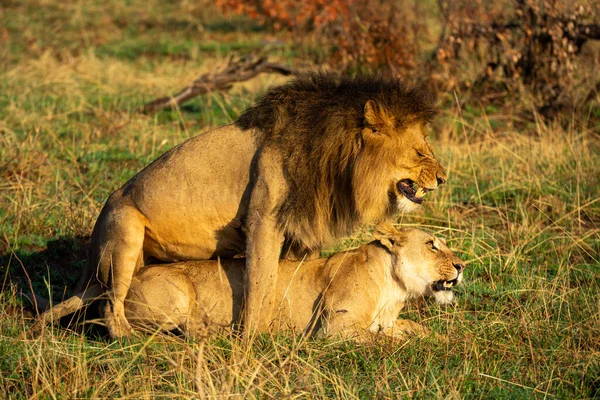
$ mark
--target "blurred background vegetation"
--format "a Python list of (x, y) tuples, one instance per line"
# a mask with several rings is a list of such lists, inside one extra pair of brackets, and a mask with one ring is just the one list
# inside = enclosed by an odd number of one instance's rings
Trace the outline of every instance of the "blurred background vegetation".
[[(131, 1), (115, 2), (76, 1), (63, 4), (47, 1), (4, 1), (2, 9), (3, 28), (1, 36), (3, 63), (12, 63), (24, 51), (31, 55), (57, 51), (64, 56), (77, 54), (83, 48), (92, 49), (96, 55), (132, 60), (164, 56), (172, 59), (200, 60), (207, 54), (221, 54), (257, 52), (295, 58), (303, 66), (316, 66), (348, 71), (367, 70), (382, 70), (425, 81), (442, 93), (458, 93), (464, 102), (506, 107), (517, 100), (521, 109), (527, 103), (530, 110), (551, 118), (575, 111), (599, 117), (598, 98), (600, 79), (596, 72), (600, 62), (600, 4), (592, 0), (499, 0), (494, 2), (461, 0), (452, 1), (380, 0), (267, 0), (169, 1), (164, 4)], [(167, 28), (169, 35), (161, 34)]]

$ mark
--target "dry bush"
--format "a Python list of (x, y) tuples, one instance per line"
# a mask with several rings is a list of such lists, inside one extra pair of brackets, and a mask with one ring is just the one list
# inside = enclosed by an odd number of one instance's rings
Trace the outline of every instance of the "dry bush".
[(300, 1), (288, 0), (275, 1), (271, 0), (219, 0), (218, 5), (226, 12), (244, 14), (263, 23), (272, 26), (277, 30), (286, 29), (293, 33), (294, 40), (300, 41), (305, 39), (307, 34), (316, 40), (319, 46), (325, 46), (329, 51), (329, 62), (336, 68), (348, 69), (358, 66), (369, 68), (386, 67), (394, 71), (411, 71), (416, 65), (415, 61), (419, 52), (417, 38), (424, 27), (418, 18), (418, 2), (411, 0), (388, 2), (381, 0), (304, 0)]
[[(384, 69), (390, 72), (427, 79), (432, 77), (442, 91), (465, 88), (476, 88), (478, 99), (487, 102), (489, 97), (502, 97), (502, 93), (521, 95), (524, 87), (536, 107), (547, 115), (552, 115), (568, 106), (581, 106), (595, 97), (600, 90), (600, 82), (589, 85), (589, 77), (578, 71), (577, 64), (582, 46), (590, 39), (600, 39), (600, 6), (590, 0), (500, 0), (492, 2), (481, 0), (438, 0), (438, 8), (410, 0), (387, 2), (380, 0), (304, 0), (300, 1), (286, 0), (218, 0), (218, 6), (227, 13), (242, 14), (280, 31), (292, 32), (291, 38), (296, 44), (315, 43), (332, 67), (340, 69)], [(435, 31), (436, 25), (442, 28), (438, 39), (431, 40), (428, 29)], [(437, 47), (428, 63), (424, 49)]]
[[(600, 39), (599, 4), (584, 1), (550, 0), (507, 0), (494, 2), (461, 0), (452, 2), (441, 0), (438, 3), (444, 19), (444, 28), (436, 55), (438, 60), (452, 76), (456, 76), (460, 63), (468, 58), (479, 61), (481, 69), (472, 84), (479, 85), (495, 80), (511, 91), (521, 84), (530, 89), (536, 97), (536, 103), (545, 111), (552, 113), (565, 105), (573, 105), (572, 90), (577, 78), (575, 65), (576, 59), (584, 43), (590, 39)], [(592, 93), (588, 93), (584, 96), (587, 101)]]

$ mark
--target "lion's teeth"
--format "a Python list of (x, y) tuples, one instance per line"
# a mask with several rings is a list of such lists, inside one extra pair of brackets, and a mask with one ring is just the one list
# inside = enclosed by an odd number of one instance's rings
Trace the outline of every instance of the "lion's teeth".
[(449, 288), (453, 286), (453, 283), (448, 281), (446, 281), (443, 283), (444, 287), (445, 287)]
[(418, 197), (422, 197), (424, 196), (426, 192), (420, 187), (419, 187), (416, 192), (415, 196)]

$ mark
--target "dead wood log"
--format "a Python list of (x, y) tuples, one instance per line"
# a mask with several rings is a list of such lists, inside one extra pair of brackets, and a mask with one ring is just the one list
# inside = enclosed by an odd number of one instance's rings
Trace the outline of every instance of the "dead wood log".
[(218, 71), (204, 74), (199, 77), (188, 86), (175, 95), (156, 99), (146, 104), (142, 109), (143, 113), (150, 114), (166, 108), (177, 106), (201, 94), (217, 90), (229, 90), (235, 82), (240, 82), (248, 80), (262, 73), (276, 73), (284, 75), (291, 75), (296, 73), (295, 69), (282, 65), (268, 62), (267, 57), (259, 57), (249, 56), (239, 59), (231, 58), (226, 66)]

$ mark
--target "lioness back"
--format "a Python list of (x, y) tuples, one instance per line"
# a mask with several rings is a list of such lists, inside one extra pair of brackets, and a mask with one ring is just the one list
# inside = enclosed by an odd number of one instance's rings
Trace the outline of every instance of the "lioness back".
[[(207, 324), (213, 327), (227, 328), (240, 322), (244, 291), (243, 287), (245, 268), (245, 259), (226, 259), (218, 261), (196, 261), (165, 265), (148, 266), (139, 271), (134, 278), (125, 304), (127, 317), (134, 325), (156, 327), (166, 330), (178, 328), (192, 333)], [(324, 291), (332, 279), (330, 269), (322, 267), (328, 260), (318, 259), (305, 262), (281, 260), (276, 296), (278, 313), (272, 326), (273, 330), (290, 330), (300, 333), (307, 333), (316, 321), (323, 304), (319, 302)], [(343, 268), (338, 272), (343, 275)]]
[(239, 320), (243, 297), (243, 282), (244, 260), (232, 259), (223, 262), (209, 261), (186, 262), (169, 265), (148, 266), (135, 275), (125, 303), (126, 317), (135, 325), (142, 326), (159, 327), (164, 330), (172, 330), (176, 328), (192, 333), (201, 327), (203, 322), (208, 322), (215, 327), (230, 327), (234, 321)]

